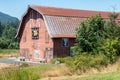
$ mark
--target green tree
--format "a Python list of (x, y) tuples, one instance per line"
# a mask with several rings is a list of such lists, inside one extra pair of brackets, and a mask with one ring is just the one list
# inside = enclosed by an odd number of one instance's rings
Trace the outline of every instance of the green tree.
[(101, 17), (100, 15), (95, 15), (97, 16), (94, 16), (85, 21), (81, 23), (79, 27), (77, 29), (76, 41), (77, 41), (76, 45), (74, 47), (74, 53), (77, 54), (81, 54), (83, 52), (92, 52), (94, 54), (100, 53), (99, 52), (101, 48), (101, 44), (104, 42), (105, 32), (105, 22)]
[(10, 40), (6, 39), (3, 37), (1, 38), (0, 39), (0, 48), (3, 49), (7, 49), (10, 43)]
[(18, 25), (19, 25), (18, 21), (10, 23), (0, 23), (0, 48), (4, 49), (2, 48), (7, 49), (9, 48), (10, 49), (18, 49), (19, 47), (19, 40), (14, 38), (16, 37), (15, 36), (17, 32)]
[(0, 21), (0, 38), (2, 36), (3, 28), (2, 24), (1, 23)]
[(111, 38), (112, 39), (118, 37), (120, 37), (120, 25), (115, 22), (118, 16), (118, 14), (114, 13), (110, 14), (109, 15), (110, 21), (108, 22), (106, 22), (108, 23), (104, 25), (107, 25), (105, 27), (107, 35), (107, 38)]

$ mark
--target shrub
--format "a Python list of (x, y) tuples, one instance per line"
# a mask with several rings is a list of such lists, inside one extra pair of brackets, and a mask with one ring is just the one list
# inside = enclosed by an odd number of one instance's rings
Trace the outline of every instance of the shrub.
[(20, 67), (29, 67), (29, 64), (27, 63), (22, 63)]
[(84, 52), (91, 52), (95, 54), (99, 53), (99, 52), (101, 48), (101, 43), (105, 42), (104, 41), (105, 31), (105, 26), (104, 24), (105, 22), (103, 18), (102, 19), (100, 15), (95, 15), (97, 16), (94, 16), (81, 23), (79, 27), (76, 29), (77, 33), (76, 38), (77, 43), (76, 44), (74, 47), (73, 51), (75, 55), (78, 54), (80, 54)]
[(85, 52), (85, 53), (80, 54), (82, 55), (76, 55), (73, 57), (60, 58), (56, 58), (52, 60), (54, 61), (57, 60), (61, 62), (66, 64), (71, 70), (72, 72), (79, 73), (83, 73), (87, 71), (88, 69), (95, 68), (99, 70), (101, 67), (106, 66), (108, 65), (110, 61), (109, 60), (105, 55), (101, 53), (101, 54), (96, 55), (92, 55), (92, 53), (90, 53)]
[(57, 61), (60, 61), (60, 63), (66, 63), (69, 59), (70, 61), (71, 57), (66, 57), (64, 58), (54, 58), (51, 60), (51, 64), (52, 62), (53, 64)]
[(111, 63), (115, 62), (117, 59), (118, 54), (119, 55), (120, 46), (119, 39), (117, 38), (113, 39), (107, 39), (104, 45), (103, 44), (104, 55), (109, 59)]

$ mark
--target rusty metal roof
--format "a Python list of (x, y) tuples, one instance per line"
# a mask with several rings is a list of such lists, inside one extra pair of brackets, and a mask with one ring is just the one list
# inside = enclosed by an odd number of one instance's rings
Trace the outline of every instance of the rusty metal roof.
[(55, 16), (51, 16), (45, 15), (46, 25), (47, 23), (47, 28), (49, 33), (52, 38), (64, 37), (68, 37), (75, 38), (76, 34), (76, 28), (79, 26), (80, 22), (84, 20), (86, 18), (81, 19), (83, 18), (75, 17), (69, 17)]
[[(76, 37), (76, 27), (78, 27), (81, 21), (82, 21), (88, 18), (89, 17), (94, 16), (92, 15), (100, 14), (102, 18), (106, 19), (110, 18), (108, 16), (109, 13), (110, 15), (110, 12), (94, 11), (82, 10), (69, 9), (57, 8), (50, 7), (36, 6), (30, 6), (29, 5), (28, 10), (27, 12), (29, 12), (29, 9), (32, 9), (36, 11), (42, 15), (44, 20), (49, 34), (51, 38), (67, 37), (74, 38)], [(23, 23), (22, 21), (19, 27), (18, 32), (16, 36), (17, 37), (19, 37), (21, 33), (20, 34), (21, 26)], [(22, 17), (24, 18), (22, 19), (24, 19), (27, 14), (27, 13)], [(120, 16), (118, 18), (120, 21)]]
[[(108, 15), (109, 14), (111, 13), (109, 12), (97, 11), (83, 10), (72, 9), (60, 8), (51, 7), (39, 6), (30, 6), (31, 8), (43, 14), (43, 15), (47, 15), (60, 16), (74, 16), (85, 17), (89, 18), (88, 17), (98, 14), (100, 14), (102, 18), (109, 18)], [(120, 20), (120, 15), (119, 18)]]

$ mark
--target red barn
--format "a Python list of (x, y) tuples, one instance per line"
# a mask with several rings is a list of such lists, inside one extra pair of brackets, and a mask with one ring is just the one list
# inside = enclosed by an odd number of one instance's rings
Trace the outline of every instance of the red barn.
[[(45, 60), (49, 61), (51, 58), (55, 57), (59, 57), (70, 56), (70, 48), (75, 44), (76, 32), (76, 27), (78, 27), (81, 21), (85, 20), (91, 16), (98, 14), (100, 14), (104, 19), (109, 20), (108, 16), (109, 12), (100, 12), (96, 11), (80, 10), (71, 9), (57, 8), (50, 7), (36, 6), (28, 6), (28, 10), (26, 12), (23, 17), (16, 36), (17, 37), (20, 39), (20, 56), (24, 57), (28, 60), (35, 61)], [(120, 19), (120, 18), (116, 20), (119, 21)]]

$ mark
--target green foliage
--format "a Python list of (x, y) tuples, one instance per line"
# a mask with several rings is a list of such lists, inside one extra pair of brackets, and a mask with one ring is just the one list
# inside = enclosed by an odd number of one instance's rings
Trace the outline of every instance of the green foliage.
[(108, 15), (109, 17), (111, 22), (115, 22), (115, 19), (120, 15), (118, 14), (114, 12), (115, 13), (112, 13)]
[(70, 66), (71, 71), (76, 73), (80, 73), (79, 74), (83, 73), (92, 68), (95, 68), (99, 70), (102, 66), (107, 66), (110, 61), (109, 62), (109, 58), (108, 60), (107, 57), (103, 54), (102, 53), (97, 55), (93, 55), (90, 53), (84, 52), (86, 53), (82, 53), (81, 55), (76, 55), (73, 57), (58, 58), (53, 59), (53, 63), (55, 63), (55, 61), (60, 61), (61, 63), (65, 63), (69, 68)]
[(104, 45), (103, 46), (104, 53), (108, 58), (111, 62), (115, 62), (117, 58), (118, 55), (119, 57), (120, 53), (119, 55), (120, 51), (120, 44), (118, 38), (114, 38), (116, 39), (106, 39), (106, 41)]
[(10, 40), (5, 39), (7, 38), (2, 37), (1, 39), (0, 37), (0, 48), (3, 49), (7, 49), (9, 44), (10, 44)]
[(18, 49), (19, 48), (19, 44), (17, 43), (19, 42), (16, 38), (15, 40), (15, 36), (17, 32), (17, 30), (19, 23), (17, 20), (16, 22), (6, 23), (0, 23), (0, 48), (3, 49)]
[[(105, 23), (108, 23), (106, 24), (105, 25), (106, 38), (113, 39), (117, 37), (119, 38), (120, 36), (120, 25), (114, 22), (115, 20), (116, 19), (112, 20), (110, 18), (110, 21)], [(113, 14), (112, 13), (112, 15), (113, 15)]]
[(54, 58), (50, 61), (54, 64), (56, 61), (60, 61), (60, 63), (65, 63), (71, 59), (73, 58), (69, 57), (66, 57), (64, 58)]
[(74, 55), (73, 59), (67, 60), (69, 61), (64, 61), (65, 63), (71, 67), (72, 67), (73, 70), (81, 70), (83, 72), (92, 67), (99, 69), (102, 66), (106, 66), (110, 63), (114, 63), (120, 55), (120, 25), (115, 22), (116, 17), (117, 19), (118, 14), (110, 14), (110, 19), (109, 21), (105, 21), (98, 15), (92, 17), (81, 23), (79, 27), (77, 29), (76, 43), (74, 47), (73, 45), (73, 51)]
[(99, 73), (101, 74), (91, 75), (90, 75), (83, 77), (85, 76), (81, 77), (78, 76), (78, 78), (75, 78), (71, 79), (71, 77), (67, 77), (69, 78), (64, 80), (119, 80), (120, 78), (120, 71), (114, 71), (116, 72), (111, 72), (103, 74)]
[(110, 21), (106, 22), (98, 15), (94, 16), (83, 22), (80, 25), (77, 29), (76, 43), (75, 46), (72, 47), (74, 55), (73, 57), (61, 58), (57, 58), (52, 61), (58, 60), (62, 63), (66, 63), (66, 65), (70, 67), (73, 72), (76, 72), (81, 73), (85, 72), (89, 69), (91, 68), (95, 68), (99, 70), (102, 66), (106, 66), (110, 63), (114, 63), (117, 59), (117, 55), (118, 57), (120, 54), (120, 26), (116, 23), (115, 22), (115, 18), (117, 18), (117, 15), (113, 14), (112, 14), (110, 18)]
[(19, 54), (19, 50), (15, 49), (0, 49), (0, 54), (10, 54), (14, 53), (15, 54)]
[[(106, 56), (106, 53), (110, 53), (111, 56), (111, 54), (115, 55), (119, 54), (119, 50), (120, 48), (118, 42), (119, 44), (120, 36), (120, 26), (113, 21), (117, 18), (118, 15), (116, 14), (110, 14), (110, 21), (106, 22), (99, 16), (101, 15), (97, 15), (90, 18), (84, 22), (83, 21), (77, 29), (77, 35), (76, 40), (77, 42), (75, 46), (74, 47), (73, 51), (75, 55), (78, 54), (78, 55), (84, 53), (82, 52), (94, 53), (92, 54), (96, 55), (100, 53), (103, 52), (104, 55), (104, 52)], [(112, 42), (113, 44), (111, 45), (117, 46), (116, 48), (118, 49), (115, 49), (115, 47), (111, 47), (113, 49), (110, 49), (111, 44)], [(102, 47), (106, 45), (107, 45), (107, 47)], [(105, 51), (109, 50), (108, 51), (108, 52)], [(114, 51), (109, 51), (112, 50)]]
[[(68, 75), (63, 73), (65, 73), (65, 71), (60, 69), (63, 69), (65, 67), (60, 65), (44, 64), (46, 65), (42, 64), (40, 65), (32, 66), (19, 68), (15, 67), (11, 67), (10, 69), (2, 69), (1, 72), (0, 76), (0, 80), (39, 80), (40, 79), (41, 80), (41, 78), (48, 77), (48, 75), (51, 77), (53, 76), (51, 75), (52, 73), (53, 75), (54, 69), (56, 71), (59, 70), (62, 72), (60, 73), (63, 75)], [(46, 74), (45, 72), (48, 71), (50, 72), (48, 73)], [(58, 72), (58, 73), (55, 72), (55, 74), (60, 74), (59, 73), (59, 71)], [(60, 75), (55, 75), (56, 77)], [(50, 75), (49, 73), (51, 73)]]
[[(2, 74), (0, 74), (1, 75), (0, 80), (36, 80), (40, 78), (39, 73), (39, 71), (37, 71), (38, 69), (33, 69), (35, 68), (31, 69), (25, 69), (21, 70), (23, 69), (19, 70), (13, 70), (6, 73), (6, 72)], [(36, 72), (33, 71), (35, 70)]]
[(90, 18), (86, 21), (81, 23), (81, 24), (77, 29), (77, 35), (76, 39), (77, 43), (75, 47), (74, 46), (74, 51), (75, 55), (76, 53), (79, 54), (83, 52), (91, 52), (95, 54), (97, 54), (100, 49), (101, 43), (104, 42), (105, 30), (104, 23), (105, 21), (99, 16), (101, 15), (97, 15), (95, 16)]
[(25, 63), (21, 63), (20, 67), (29, 67), (29, 64)]

